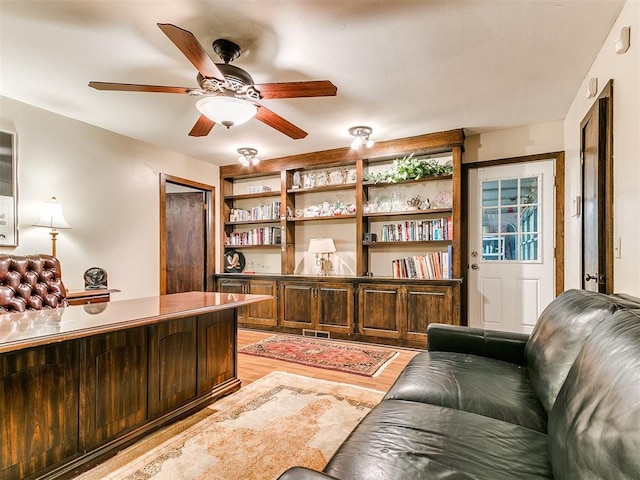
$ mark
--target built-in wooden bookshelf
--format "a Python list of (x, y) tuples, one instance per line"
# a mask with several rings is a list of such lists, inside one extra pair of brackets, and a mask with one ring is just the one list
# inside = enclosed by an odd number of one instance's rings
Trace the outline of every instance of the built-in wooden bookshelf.
[[(273, 279), (279, 305), (274, 312), (277, 318), (259, 321), (260, 325), (286, 329), (297, 324), (286, 317), (293, 304), (287, 306), (285, 297), (299, 291), (292, 286), (303, 279), (312, 284), (317, 278), (313, 260), (307, 252), (310, 237), (332, 237), (336, 245), (335, 262), (335, 278), (352, 286), (343, 292), (345, 299), (364, 301), (356, 310), (365, 313), (367, 302), (353, 297), (359, 295), (361, 282), (371, 279), (401, 288), (406, 279), (394, 278), (394, 263), (399, 259), (444, 252), (450, 256), (447, 280), (412, 278), (411, 293), (420, 282), (456, 290), (446, 297), (459, 303), (462, 275), (461, 243), (462, 231), (461, 165), (464, 133), (461, 129), (379, 142), (369, 149), (342, 148), (268, 160), (252, 166), (228, 165), (220, 167), (221, 205), (220, 209), (222, 254), (233, 250), (242, 251), (247, 266), (242, 274), (233, 276), (234, 280), (246, 278), (245, 292), (252, 279)], [(373, 175), (391, 167), (393, 161), (411, 154), (418, 159), (451, 164), (451, 173), (387, 183), (367, 181)], [(447, 235), (391, 238), (382, 230), (390, 225), (405, 225), (409, 228), (422, 228), (436, 222), (446, 222)], [(248, 230), (264, 228), (280, 229), (280, 243), (267, 245), (234, 245), (231, 238), (242, 237)], [(335, 331), (339, 334), (371, 335), (375, 329), (365, 328), (356, 311), (352, 324), (331, 327), (331, 321), (317, 317), (314, 327)], [(278, 218), (238, 221), (237, 209), (249, 210), (278, 201), (280, 208)], [(315, 300), (315, 287), (309, 287), (312, 308), (322, 308)], [(398, 291), (402, 309), (406, 307), (405, 291)], [(231, 275), (222, 273), (219, 278), (219, 288), (223, 288), (222, 282)], [(436, 198), (446, 198), (447, 204), (436, 203)], [(459, 304), (446, 310), (459, 312)], [(260, 318), (258, 313), (246, 318)], [(393, 331), (393, 326), (381, 330)], [(284, 283), (289, 276), (292, 283)], [(333, 298), (334, 303), (342, 300)]]

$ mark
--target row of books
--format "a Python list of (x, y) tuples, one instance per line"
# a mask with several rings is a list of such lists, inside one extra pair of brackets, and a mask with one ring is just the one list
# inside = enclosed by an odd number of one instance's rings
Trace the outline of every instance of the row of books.
[(432, 220), (418, 220), (406, 221), (402, 223), (390, 224), (382, 224), (381, 242), (413, 241), (448, 240), (453, 239), (453, 228), (452, 217), (446, 217)]
[(261, 205), (252, 207), (250, 210), (233, 208), (230, 212), (230, 222), (252, 221), (267, 220), (275, 220), (279, 219), (281, 202), (279, 201), (274, 201), (269, 204)]
[(429, 253), (424, 255), (416, 255), (394, 260), (392, 262), (393, 274), (393, 278), (439, 279), (451, 279), (452, 265), (452, 252), (450, 247), (447, 251)]
[(227, 239), (226, 245), (229, 246), (252, 245), (272, 245), (281, 243), (281, 231), (280, 227), (264, 227), (260, 228), (255, 228), (245, 232), (231, 232)]

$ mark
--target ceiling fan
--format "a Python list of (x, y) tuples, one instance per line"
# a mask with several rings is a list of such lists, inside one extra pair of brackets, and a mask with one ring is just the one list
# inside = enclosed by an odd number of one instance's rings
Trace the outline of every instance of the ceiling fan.
[(188, 94), (202, 97), (196, 105), (201, 114), (188, 135), (198, 137), (207, 136), (216, 123), (229, 127), (243, 123), (254, 117), (271, 127), (294, 139), (307, 137), (307, 132), (260, 104), (259, 100), (272, 99), (335, 96), (337, 92), (337, 87), (327, 80), (255, 84), (252, 77), (244, 70), (229, 63), (241, 56), (241, 48), (230, 40), (218, 39), (213, 42), (213, 49), (224, 63), (214, 63), (192, 33), (174, 25), (157, 23), (159, 27), (198, 70), (197, 80), (199, 88), (178, 87), (89, 81), (89, 87), (102, 90)]

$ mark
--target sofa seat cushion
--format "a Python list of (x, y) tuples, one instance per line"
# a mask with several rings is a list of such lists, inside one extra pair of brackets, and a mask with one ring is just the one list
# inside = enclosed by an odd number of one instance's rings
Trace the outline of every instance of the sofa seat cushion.
[(545, 433), (547, 426), (547, 414), (534, 393), (529, 380), (527, 368), (510, 363), (485, 357), (451, 352), (426, 352), (417, 355), (408, 364), (384, 398), (422, 402), (462, 410), (513, 423)]
[(467, 412), (423, 403), (400, 400), (385, 400), (373, 409), (354, 430), (334, 455), (324, 470), (327, 474), (339, 479), (395, 480), (427, 478), (432, 479), (519, 480), (552, 478), (547, 455), (547, 438), (546, 434), (506, 422)]

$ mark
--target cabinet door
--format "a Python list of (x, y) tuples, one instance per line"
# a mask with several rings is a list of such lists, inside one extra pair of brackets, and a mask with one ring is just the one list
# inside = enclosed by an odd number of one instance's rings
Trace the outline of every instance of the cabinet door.
[(246, 288), (246, 293), (250, 294), (265, 295), (270, 295), (274, 297), (273, 299), (249, 305), (245, 308), (246, 314), (244, 320), (247, 324), (269, 326), (277, 326), (277, 285), (276, 281), (264, 280), (248, 280)]
[(236, 293), (240, 294), (245, 293), (244, 288), (245, 290), (245, 282), (241, 280), (221, 279), (219, 282), (219, 291), (226, 293)]
[(84, 438), (85, 448), (89, 449), (145, 421), (147, 417), (147, 341), (146, 328), (137, 328), (86, 338), (86, 365), (82, 372), (83, 409), (82, 414), (82, 430)]
[(355, 312), (354, 305), (354, 288), (352, 283), (318, 283), (316, 287), (315, 294), (318, 307), (317, 321), (314, 327), (319, 330), (346, 333), (353, 333)]
[(198, 316), (198, 395), (206, 392), (236, 376), (236, 326), (233, 309), (209, 314)]
[(315, 305), (315, 299), (314, 295), (316, 283), (293, 282), (285, 281), (280, 284), (281, 312), (282, 326), (296, 328), (311, 329), (314, 327)]
[(408, 285), (406, 289), (407, 315), (407, 328), (406, 337), (411, 343), (426, 349), (426, 334), (427, 328), (430, 323), (436, 323), (457, 324), (457, 315), (455, 315), (454, 302), (454, 287), (450, 286), (438, 286), (434, 285), (426, 286), (418, 286)]
[(78, 428), (79, 406), (79, 341), (70, 341), (51, 346), (39, 347), (12, 353), (0, 354), (0, 479), (7, 480), (27, 477), (78, 452), (79, 448)]
[(365, 283), (360, 284), (359, 295), (359, 307), (358, 312), (359, 332), (364, 335), (379, 337), (401, 338), (402, 330), (405, 321), (404, 314), (402, 296), (402, 287), (397, 285), (385, 284), (370, 284)]
[(196, 393), (196, 317), (191, 317), (183, 319), (163, 322), (149, 327), (149, 416), (154, 417), (195, 397)]

